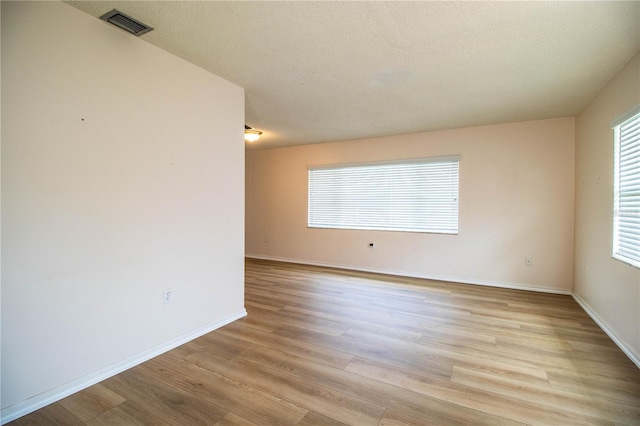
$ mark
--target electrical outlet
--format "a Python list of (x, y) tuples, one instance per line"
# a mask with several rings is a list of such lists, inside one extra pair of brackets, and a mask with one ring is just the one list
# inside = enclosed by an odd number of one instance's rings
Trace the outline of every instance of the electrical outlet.
[(533, 258), (529, 257), (525, 257), (525, 265), (528, 266), (533, 266)]
[(163, 304), (167, 304), (172, 303), (173, 299), (173, 292), (171, 288), (170, 288), (163, 290)]

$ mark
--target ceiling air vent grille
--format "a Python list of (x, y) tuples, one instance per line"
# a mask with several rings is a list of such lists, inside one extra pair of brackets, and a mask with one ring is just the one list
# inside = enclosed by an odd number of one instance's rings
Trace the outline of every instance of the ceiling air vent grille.
[(104, 20), (125, 30), (137, 36), (139, 36), (153, 30), (153, 28), (142, 23), (114, 9), (111, 11), (101, 16), (100, 19)]

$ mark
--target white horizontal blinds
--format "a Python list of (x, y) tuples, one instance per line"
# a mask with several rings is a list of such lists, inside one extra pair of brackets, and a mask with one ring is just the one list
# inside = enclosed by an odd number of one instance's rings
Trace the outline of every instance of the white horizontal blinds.
[(616, 144), (615, 148), (614, 207), (614, 257), (640, 268), (640, 112), (620, 124), (614, 128)]
[(446, 159), (414, 161), (389, 164), (374, 164), (313, 168), (309, 169), (309, 212), (308, 223), (309, 227), (408, 231), (413, 232), (458, 233), (458, 193), (459, 157)]

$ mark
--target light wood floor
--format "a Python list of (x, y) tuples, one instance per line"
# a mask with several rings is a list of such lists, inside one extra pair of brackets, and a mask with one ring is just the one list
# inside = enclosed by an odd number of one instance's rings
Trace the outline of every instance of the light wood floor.
[(13, 422), (12, 425), (306, 425), (453, 425), (457, 424), (640, 425), (640, 370), (627, 358), (569, 296), (564, 296), (358, 273), (248, 259), (246, 269), (246, 307), (250, 315), (143, 364)]

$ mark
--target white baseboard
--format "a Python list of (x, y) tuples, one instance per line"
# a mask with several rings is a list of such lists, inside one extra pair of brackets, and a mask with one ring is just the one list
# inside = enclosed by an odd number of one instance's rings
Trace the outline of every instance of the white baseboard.
[(618, 337), (611, 327), (603, 320), (596, 313), (585, 301), (576, 294), (572, 293), (574, 299), (581, 307), (596, 323), (630, 359), (639, 369), (640, 367), (640, 354), (634, 351), (628, 344)]
[(504, 282), (496, 282), (477, 280), (471, 280), (464, 278), (447, 276), (427, 275), (412, 274), (401, 271), (372, 268), (364, 268), (357, 266), (341, 264), (337, 264), (326, 262), (310, 261), (299, 259), (295, 259), (260, 255), (246, 254), (246, 258), (277, 261), (314, 266), (318, 266), (382, 274), (404, 277), (433, 280), (494, 287), (530, 291), (555, 294), (571, 295), (571, 290), (562, 290), (551, 288), (545, 288), (520, 284)]
[(57, 401), (144, 362), (232, 322), (247, 315), (246, 309), (242, 309), (241, 311), (189, 332), (176, 338), (138, 354), (134, 355), (100, 370), (73, 380), (63, 385), (37, 395), (10, 406), (2, 409), (0, 413), (0, 424), (5, 424), (16, 419)]

